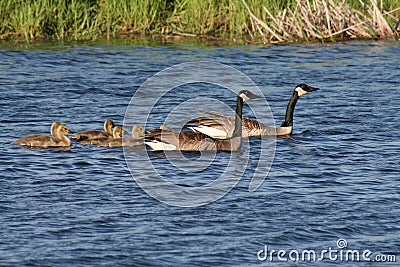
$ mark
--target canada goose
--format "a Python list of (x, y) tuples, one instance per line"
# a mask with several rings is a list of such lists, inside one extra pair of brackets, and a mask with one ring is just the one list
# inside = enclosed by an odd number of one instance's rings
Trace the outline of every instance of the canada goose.
[(22, 138), (13, 142), (13, 144), (17, 144), (23, 146), (42, 148), (59, 147), (69, 147), (71, 143), (70, 139), (65, 135), (70, 133), (70, 129), (66, 126), (58, 122), (53, 122), (51, 127), (51, 131), (52, 135), (51, 136), (43, 134), (39, 134), (22, 137)]
[(132, 146), (137, 146), (142, 145), (144, 144), (144, 140), (145, 132), (143, 127), (138, 125), (136, 125), (132, 127), (132, 137), (123, 138), (121, 137), (107, 140), (98, 144), (100, 146), (111, 147)]
[(236, 105), (235, 127), (232, 136), (228, 139), (224, 139), (224, 140), (213, 138), (205, 134), (198, 132), (185, 131), (181, 132), (176, 132), (168, 130), (156, 129), (152, 129), (149, 134), (146, 134), (145, 144), (150, 146), (154, 150), (172, 150), (195, 151), (213, 150), (236, 151), (241, 148), (242, 129), (241, 124), (243, 103), (252, 99), (260, 97), (247, 90), (241, 90), (237, 96)]
[[(293, 118), (295, 106), (299, 98), (307, 93), (318, 90), (320, 89), (304, 84), (298, 84), (295, 88), (289, 101), (287, 106), (285, 119), (279, 128), (277, 128), (265, 125), (255, 120), (247, 118), (242, 118), (243, 129), (242, 133), (243, 137), (264, 136), (276, 136), (291, 135), (293, 128)], [(186, 126), (191, 129), (206, 134), (215, 138), (227, 138), (233, 134), (235, 123), (235, 118), (232, 116), (225, 116), (213, 111), (203, 111), (203, 113), (207, 113), (215, 117), (201, 117), (193, 119), (190, 123), (194, 124), (194, 126), (187, 124)]]
[(103, 131), (99, 130), (91, 130), (75, 133), (72, 137), (73, 140), (79, 141), (91, 139), (100, 138), (105, 138), (112, 137), (113, 135), (113, 133), (112, 128), (115, 126), (113, 121), (111, 120), (106, 120), (104, 123), (104, 129)]
[(109, 141), (115, 139), (121, 138), (122, 134), (127, 132), (120, 126), (115, 126), (112, 132), (114, 134), (110, 137), (104, 137), (89, 139), (81, 141), (80, 140), (80, 144), (81, 144), (100, 145)]

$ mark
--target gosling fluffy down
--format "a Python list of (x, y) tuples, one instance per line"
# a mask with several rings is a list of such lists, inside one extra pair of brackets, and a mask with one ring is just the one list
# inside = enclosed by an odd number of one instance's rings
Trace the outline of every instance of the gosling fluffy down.
[(13, 144), (29, 147), (41, 148), (62, 147), (70, 147), (71, 143), (70, 139), (65, 135), (70, 133), (70, 128), (65, 125), (59, 122), (53, 122), (50, 129), (52, 135), (39, 134), (26, 136), (19, 139), (13, 142)]

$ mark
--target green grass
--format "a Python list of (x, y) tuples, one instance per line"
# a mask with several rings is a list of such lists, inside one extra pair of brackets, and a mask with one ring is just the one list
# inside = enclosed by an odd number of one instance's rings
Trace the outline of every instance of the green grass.
[[(38, 39), (75, 40), (93, 40), (105, 37), (109, 39), (126, 35), (136, 34), (171, 35), (208, 36), (231, 40), (242, 39), (256, 42), (265, 41), (265, 32), (257, 21), (249, 15), (249, 11), (259, 20), (269, 25), (272, 21), (271, 17), (264, 11), (263, 6), (267, 8), (275, 17), (280, 10), (289, 9), (299, 15), (296, 9), (296, 0), (245, 0), (249, 10), (241, 0), (104, 0), (0, 0), (0, 39), (22, 39), (28, 42)], [(400, 7), (397, 0), (377, 0), (378, 5), (388, 12)], [(352, 8), (366, 15), (366, 8), (357, 0), (349, 0), (345, 2)], [(399, 18), (400, 10), (384, 17), (393, 28)], [(297, 22), (302, 23), (300, 16)], [(364, 0), (368, 4), (372, 0)], [(328, 2), (333, 0), (324, 0)]]

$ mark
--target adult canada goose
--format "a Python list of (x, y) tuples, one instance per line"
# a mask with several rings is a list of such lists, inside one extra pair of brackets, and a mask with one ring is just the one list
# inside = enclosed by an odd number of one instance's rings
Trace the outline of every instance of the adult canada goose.
[(127, 132), (120, 126), (115, 126), (112, 132), (114, 134), (110, 137), (104, 137), (89, 139), (81, 141), (80, 140), (80, 144), (81, 144), (100, 145), (109, 141), (112, 140), (121, 138), (122, 134)]
[(104, 123), (104, 129), (103, 131), (99, 130), (91, 130), (75, 133), (72, 137), (73, 140), (79, 141), (91, 139), (100, 138), (105, 138), (112, 137), (113, 135), (113, 127), (115, 126), (113, 121), (111, 120), (106, 120)]
[(51, 131), (52, 135), (51, 136), (43, 134), (39, 134), (22, 137), (22, 138), (13, 142), (13, 144), (17, 144), (23, 146), (34, 147), (39, 148), (62, 147), (69, 147), (71, 143), (70, 139), (65, 135), (70, 133), (70, 129), (66, 126), (58, 122), (53, 122), (51, 127)]
[(214, 150), (231, 151), (236, 151), (241, 148), (242, 128), (241, 124), (243, 103), (252, 99), (260, 97), (247, 90), (241, 90), (237, 96), (235, 117), (234, 122), (234, 129), (230, 138), (224, 140), (213, 138), (205, 134), (198, 132), (185, 131), (181, 132), (176, 132), (168, 130), (156, 129), (152, 129), (149, 134), (146, 134), (145, 144), (150, 146), (154, 150), (171, 150), (194, 151)]
[[(242, 133), (243, 137), (264, 136), (274, 136), (291, 135), (293, 128), (293, 118), (295, 106), (300, 97), (308, 93), (320, 89), (304, 84), (298, 84), (295, 88), (289, 101), (287, 106), (285, 119), (279, 128), (277, 128), (265, 125), (255, 120), (247, 118), (242, 119), (243, 130)], [(235, 118), (232, 116), (225, 116), (213, 111), (202, 111), (203, 113), (207, 113), (214, 116), (212, 117), (201, 117), (193, 119), (190, 123), (195, 126), (187, 125), (190, 129), (206, 134), (215, 138), (226, 138), (233, 135), (235, 124)]]
[(136, 146), (143, 145), (144, 143), (145, 132), (143, 127), (139, 125), (136, 125), (132, 127), (132, 137), (128, 137), (122, 138), (123, 137), (106, 140), (105, 141), (98, 144), (100, 146), (111, 147), (132, 146)]

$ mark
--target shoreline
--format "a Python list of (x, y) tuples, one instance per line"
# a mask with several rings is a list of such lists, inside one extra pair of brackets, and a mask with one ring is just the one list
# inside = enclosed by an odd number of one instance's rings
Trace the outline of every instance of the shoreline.
[(234, 47), (241, 46), (248, 46), (293, 45), (324, 45), (357, 42), (399, 42), (400, 38), (393, 37), (377, 38), (365, 38), (343, 39), (336, 39), (334, 42), (329, 40), (325, 41), (313, 40), (309, 41), (301, 40), (281, 42), (273, 42), (269, 43), (257, 42), (250, 42), (246, 40), (235, 40), (206, 36), (192, 36), (170, 35), (142, 34), (131, 34), (129, 35), (123, 34), (109, 39), (105, 36), (99, 37), (93, 40), (72, 40), (68, 39), (64, 40), (58, 40), (44, 37), (28, 41), (22, 38), (8, 39), (9, 40), (0, 39), (0, 46), (15, 45), (31, 47), (34, 46), (45, 46), (53, 44), (57, 46), (62, 45), (70, 46), (79, 45), (98, 45), (113, 46), (136, 45), (143, 46), (184, 45), (215, 46), (230, 46)]
[(67, 4), (61, 0), (16, 1), (6, 0), (0, 2), (0, 17), (4, 18), (0, 26), (0, 40), (30, 43), (40, 41), (94, 41), (100, 39), (121, 39), (141, 36), (166, 40), (180, 40), (186, 38), (236, 44), (268, 44), (314, 42), (321, 43), (354, 40), (368, 40), (393, 39), (400, 40), (400, 8), (395, 0), (359, 0), (355, 1), (325, 0), (288, 0), (284, 1), (274, 0), (236, 0), (215, 2), (188, 0), (155, 0), (151, 4), (145, 1), (132, 1), (120, 2), (115, 0), (74, 1)]

